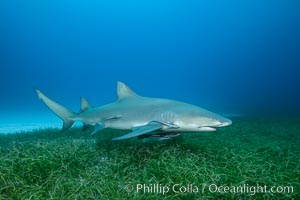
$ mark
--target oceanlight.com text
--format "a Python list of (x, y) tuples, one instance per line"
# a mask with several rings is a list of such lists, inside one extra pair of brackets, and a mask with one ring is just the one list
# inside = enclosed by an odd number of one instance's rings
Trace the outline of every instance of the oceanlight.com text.
[(205, 192), (214, 193), (220, 193), (224, 194), (228, 193), (239, 194), (247, 194), (254, 195), (258, 193), (272, 193), (276, 194), (283, 193), (294, 193), (294, 186), (272, 186), (262, 185), (256, 184), (258, 185), (252, 185), (244, 184), (236, 186), (232, 186), (212, 184), (203, 184), (199, 185), (193, 184), (175, 184), (171, 185), (157, 184), (143, 184), (129, 185), (131, 184), (124, 186), (124, 190), (129, 193), (133, 192), (146, 194), (147, 193), (153, 193), (160, 194), (164, 195), (170, 193), (207, 193)]
[(204, 184), (203, 186), (205, 191), (207, 186), (208, 191), (212, 193), (247, 193), (251, 195), (254, 195), (258, 193), (292, 193), (295, 191), (294, 190), (293, 186), (273, 186), (269, 187), (265, 185), (264, 186), (258, 185), (258, 184), (254, 186), (250, 186), (247, 184), (245, 184), (237, 186), (231, 186), (221, 185), (219, 186), (215, 184), (206, 185)]

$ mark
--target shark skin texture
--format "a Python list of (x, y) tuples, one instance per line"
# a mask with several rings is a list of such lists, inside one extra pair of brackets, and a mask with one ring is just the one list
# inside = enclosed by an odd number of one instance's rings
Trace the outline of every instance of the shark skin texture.
[(108, 128), (124, 130), (132, 130), (129, 133), (112, 139), (113, 140), (122, 140), (136, 137), (140, 139), (143, 138), (170, 139), (176, 137), (182, 133), (189, 132), (216, 131), (216, 128), (227, 126), (232, 124), (231, 120), (194, 105), (182, 102), (167, 99), (144, 97), (137, 94), (122, 82), (117, 82), (117, 98), (115, 102), (98, 107), (93, 108), (86, 99), (82, 98), (80, 100), (80, 112), (76, 113), (54, 101), (45, 95), (40, 90), (34, 89), (39, 99), (52, 111), (60, 118), (63, 120), (62, 132), (70, 128), (75, 121), (81, 121), (83, 124), (83, 130), (90, 126), (94, 126), (94, 131), (90, 134), (93, 135), (105, 128)]

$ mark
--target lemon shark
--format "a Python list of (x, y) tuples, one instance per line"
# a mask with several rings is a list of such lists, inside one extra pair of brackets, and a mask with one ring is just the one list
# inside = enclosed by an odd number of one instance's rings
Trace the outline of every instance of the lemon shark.
[(215, 131), (219, 127), (229, 126), (232, 122), (228, 119), (204, 109), (197, 106), (182, 102), (167, 99), (144, 97), (137, 94), (122, 82), (117, 82), (117, 98), (115, 102), (98, 107), (92, 108), (87, 100), (81, 97), (80, 102), (80, 111), (76, 113), (63, 106), (49, 98), (39, 90), (35, 89), (39, 99), (41, 99), (49, 109), (53, 111), (57, 116), (63, 120), (63, 124), (62, 131), (69, 129), (75, 121), (82, 121), (84, 130), (89, 126), (95, 126), (92, 135), (105, 128), (119, 129), (124, 130), (131, 130), (131, 132), (122, 136), (113, 138), (113, 140), (122, 140), (136, 137), (140, 139), (148, 137), (162, 139), (169, 139), (177, 136), (181, 133), (188, 132)]

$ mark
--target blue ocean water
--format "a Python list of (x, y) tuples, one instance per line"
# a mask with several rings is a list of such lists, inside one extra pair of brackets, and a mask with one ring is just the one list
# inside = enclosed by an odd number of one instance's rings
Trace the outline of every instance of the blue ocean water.
[(84, 95), (93, 105), (98, 106), (113, 101), (116, 95), (116, 82), (120, 79), (141, 95), (174, 99), (194, 104), (222, 114), (298, 114), (300, 110), (300, 36), (300, 2), (296, 0), (286, 1), (219, 1), (149, 0), (139, 1), (135, 0), (123, 1), (112, 0), (70, 1), (44, 1), (34, 0), (30, 1), (2, 0), (0, 4), (0, 93), (0, 127), (4, 129), (10, 126), (12, 131), (27, 124), (35, 125), (56, 124), (60, 122), (37, 98), (32, 88), (36, 87), (52, 98), (75, 111), (79, 110), (79, 97)]

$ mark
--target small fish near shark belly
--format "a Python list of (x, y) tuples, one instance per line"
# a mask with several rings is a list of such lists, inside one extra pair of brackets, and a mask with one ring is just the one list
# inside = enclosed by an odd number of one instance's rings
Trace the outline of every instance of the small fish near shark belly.
[(157, 133), (159, 134), (147, 135), (141, 135), (137, 137), (139, 140), (149, 138), (160, 140), (168, 140), (173, 139), (181, 135), (180, 133)]

